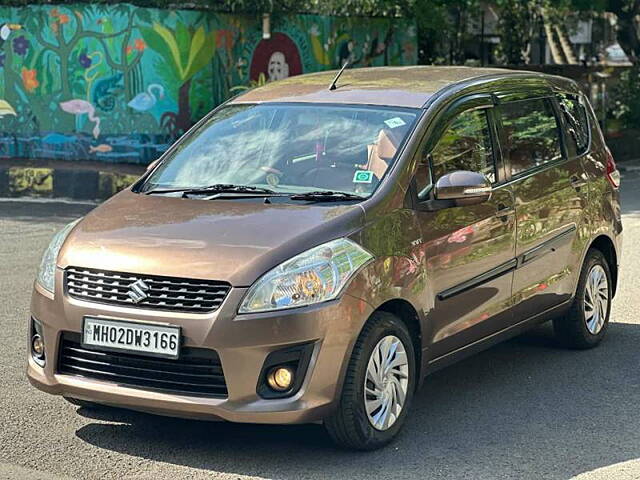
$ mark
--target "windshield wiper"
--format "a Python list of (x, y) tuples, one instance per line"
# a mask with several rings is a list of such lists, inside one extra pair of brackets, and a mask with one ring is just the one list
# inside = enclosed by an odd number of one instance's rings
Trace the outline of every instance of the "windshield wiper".
[(334, 201), (357, 200), (364, 200), (365, 197), (355, 194), (347, 192), (331, 191), (312, 191), (293, 195), (291, 196), (291, 200), (327, 201)]
[(277, 192), (269, 189), (258, 187), (244, 185), (224, 184), (214, 184), (209, 186), (199, 187), (178, 188), (168, 189), (153, 189), (144, 193), (149, 194), (182, 193), (183, 198), (189, 195), (204, 195), (222, 193), (256, 194), (268, 194), (266, 195), (276, 194)]

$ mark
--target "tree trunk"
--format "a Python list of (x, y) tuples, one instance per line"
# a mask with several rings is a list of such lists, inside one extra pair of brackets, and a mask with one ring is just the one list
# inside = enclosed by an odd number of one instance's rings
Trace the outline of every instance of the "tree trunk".
[(634, 20), (627, 15), (618, 16), (618, 27), (617, 38), (620, 45), (627, 55), (632, 63), (637, 63), (640, 56), (640, 44)]
[(61, 81), (62, 97), (64, 100), (71, 99), (71, 90), (68, 76), (69, 74), (68, 57), (65, 52), (61, 52), (59, 57), (60, 63), (60, 77)]
[(609, 10), (617, 16), (618, 24), (617, 40), (621, 47), (628, 56), (630, 61), (637, 65), (640, 58), (640, 40), (636, 23), (636, 18), (640, 11), (640, 0), (634, 0), (631, 6), (625, 0), (612, 0), (609, 5)]
[(178, 101), (178, 105), (177, 126), (181, 133), (184, 133), (191, 125), (190, 93), (191, 78), (189, 79), (179, 88)]

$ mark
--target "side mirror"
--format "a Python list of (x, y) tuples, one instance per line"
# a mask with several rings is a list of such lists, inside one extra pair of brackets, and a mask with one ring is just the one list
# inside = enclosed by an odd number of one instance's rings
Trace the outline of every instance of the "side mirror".
[(147, 173), (148, 172), (155, 168), (158, 164), (160, 162), (160, 158), (158, 158), (150, 163), (146, 168)]
[(437, 180), (433, 192), (433, 200), (428, 200), (422, 203), (423, 209), (430, 210), (438, 210), (451, 207), (472, 205), (482, 203), (487, 201), (491, 198), (492, 188), (490, 181), (484, 174), (468, 171), (456, 171), (444, 175)]

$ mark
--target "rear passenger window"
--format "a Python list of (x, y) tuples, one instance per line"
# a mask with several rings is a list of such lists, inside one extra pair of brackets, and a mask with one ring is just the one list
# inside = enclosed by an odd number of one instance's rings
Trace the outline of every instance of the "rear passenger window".
[(527, 100), (510, 102), (500, 106), (502, 124), (505, 142), (503, 154), (509, 159), (511, 167), (511, 175), (516, 176), (535, 168), (562, 158), (558, 123), (549, 99)]
[(487, 116), (485, 110), (472, 110), (462, 113), (454, 119), (442, 136), (431, 153), (433, 178), (435, 182), (445, 174), (461, 170), (484, 173), (493, 184), (496, 180), (494, 158)]
[(559, 99), (560, 101), (560, 106), (565, 118), (571, 138), (575, 142), (577, 155), (582, 155), (588, 150), (589, 142), (589, 126), (586, 108), (582, 102), (577, 96), (567, 95), (562, 94)]

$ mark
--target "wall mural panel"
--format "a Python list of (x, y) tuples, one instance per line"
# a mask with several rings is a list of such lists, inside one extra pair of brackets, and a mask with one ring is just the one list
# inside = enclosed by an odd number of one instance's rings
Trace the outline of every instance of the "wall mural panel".
[(115, 162), (148, 163), (159, 156), (173, 140), (207, 112), (230, 96), (253, 86), (303, 73), (336, 68), (348, 59), (357, 66), (414, 64), (417, 60), (415, 28), (412, 22), (399, 20), (330, 17), (303, 15), (279, 17), (273, 21), (271, 39), (262, 39), (262, 21), (256, 16), (231, 15), (189, 10), (175, 11), (135, 7), (129, 4), (95, 5), (78, 4), (61, 6), (0, 7), (0, 157), (45, 158)]

